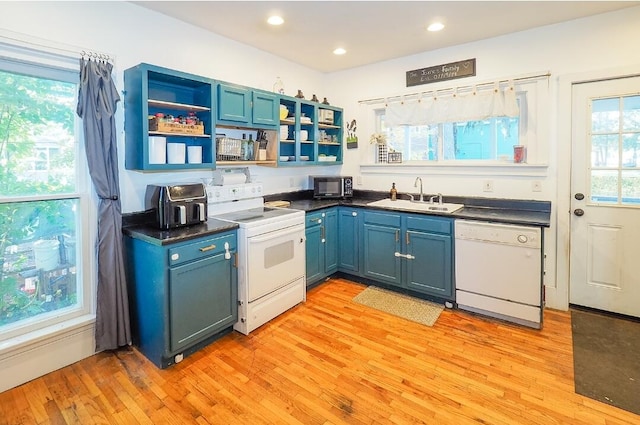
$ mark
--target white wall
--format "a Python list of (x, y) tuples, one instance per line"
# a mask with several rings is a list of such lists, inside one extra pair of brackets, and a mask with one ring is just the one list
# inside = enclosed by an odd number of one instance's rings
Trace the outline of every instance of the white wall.
[[(571, 119), (570, 102), (562, 98), (561, 91), (570, 93), (569, 83), (592, 78), (604, 78), (631, 72), (640, 73), (640, 58), (637, 54), (637, 41), (640, 37), (640, 6), (620, 11), (444, 49), (327, 75), (328, 86), (337, 91), (332, 96), (336, 103), (344, 107), (345, 120), (357, 119), (359, 146), (358, 150), (345, 150), (345, 163), (342, 172), (363, 182), (358, 188), (389, 190), (391, 181), (395, 181), (400, 192), (413, 191), (415, 177), (422, 176), (426, 192), (487, 197), (546, 200), (552, 201), (552, 227), (545, 232), (545, 249), (547, 256), (545, 281), (547, 307), (568, 309), (568, 251), (569, 191), (567, 170), (571, 168), (570, 137), (567, 126)], [(398, 167), (391, 171), (372, 166), (373, 154), (368, 140), (374, 129), (371, 108), (360, 104), (361, 100), (469, 85), (474, 83), (538, 73), (550, 71), (548, 104), (543, 105), (547, 128), (538, 141), (546, 155), (537, 159), (541, 166), (513, 167)], [(405, 71), (462, 60), (477, 58), (477, 75), (471, 78), (405, 88)], [(493, 181), (494, 190), (490, 193), (482, 192), (484, 180)], [(541, 182), (542, 192), (534, 192), (532, 186), (533, 181)]]
[[(123, 91), (123, 70), (143, 62), (262, 89), (271, 90), (278, 75), (284, 80), (286, 93), (294, 95), (299, 87), (309, 97), (314, 93), (331, 98), (323, 89), (324, 75), (269, 54), (182, 23), (127, 2), (114, 1), (110, 2), (2, 2), (0, 17), (0, 36), (8, 37), (69, 51), (78, 56), (82, 50), (106, 53), (115, 58), (114, 77), (118, 90)], [(17, 343), (0, 343), (0, 392), (94, 353), (93, 324), (81, 323), (57, 331), (55, 338), (41, 336), (32, 339), (26, 338)], [(142, 173), (124, 170), (124, 105), (121, 101), (115, 121), (119, 137), (120, 182), (123, 212), (143, 210), (143, 195), (147, 184), (157, 182), (192, 181), (209, 176), (211, 172)], [(306, 187), (305, 169), (286, 170), (263, 167), (252, 167), (254, 175), (263, 181), (267, 190), (272, 193)]]
[[(89, 50), (107, 53), (115, 57), (115, 80), (119, 89), (123, 89), (123, 70), (144, 62), (263, 89), (270, 90), (278, 75), (284, 81), (287, 94), (294, 94), (300, 88), (309, 97), (313, 92), (345, 108), (345, 119), (358, 119), (360, 149), (345, 150), (345, 166), (323, 167), (322, 173), (343, 173), (362, 177), (363, 185), (357, 188), (389, 190), (389, 175), (362, 172), (359, 165), (373, 162), (368, 139), (374, 128), (366, 125), (371, 121), (358, 100), (418, 91), (422, 88), (405, 88), (405, 71), (470, 58), (477, 58), (477, 77), (457, 81), (458, 85), (551, 70), (548, 134), (539, 135), (548, 146), (547, 166), (528, 168), (525, 172), (506, 169), (457, 170), (432, 168), (410, 169), (393, 177), (401, 191), (410, 190), (417, 175), (423, 176), (426, 191), (486, 197), (478, 181), (489, 177), (495, 182), (492, 197), (551, 200), (554, 205), (552, 228), (547, 233), (550, 278), (546, 281), (548, 306), (566, 308), (567, 283), (564, 275), (556, 282), (556, 245), (561, 246), (559, 263), (565, 258), (567, 240), (556, 238), (558, 224), (567, 222), (565, 214), (559, 218), (555, 208), (561, 199), (568, 198), (568, 188), (558, 192), (558, 173), (570, 166), (570, 154), (560, 148), (570, 140), (559, 139), (558, 134), (563, 134), (567, 111), (558, 109), (560, 104), (566, 109), (568, 102), (560, 102), (558, 84), (562, 76), (593, 72), (614, 75), (617, 68), (638, 66), (636, 42), (640, 37), (640, 7), (468, 44), (332, 74), (325, 75), (155, 13), (126, 2), (3, 2), (0, 17), (0, 28), (36, 42), (41, 41), (75, 51)], [(123, 212), (143, 210), (142, 196), (147, 183), (173, 181), (188, 181), (208, 176), (205, 172), (159, 173), (145, 174), (124, 170), (123, 104), (117, 114), (117, 127), (119, 131), (120, 177)], [(265, 167), (252, 167), (252, 173), (264, 182), (267, 194), (306, 187), (306, 175), (319, 168), (273, 169)], [(8, 370), (21, 367), (14, 355), (9, 362), (0, 357), (0, 377)], [(531, 180), (542, 181), (542, 192), (531, 192)], [(67, 363), (59, 359), (51, 364), (51, 371)], [(77, 360), (79, 351), (70, 354), (68, 363)], [(93, 344), (84, 342), (76, 345), (87, 347)], [(18, 383), (13, 382), (8, 386), (0, 387), (0, 391)], [(453, 85), (444, 83), (438, 86), (449, 87)], [(47, 356), (37, 356), (45, 361)]]
[[(270, 54), (213, 34), (127, 2), (115, 1), (111, 2), (3, 2), (0, 20), (0, 28), (44, 40), (58, 44), (65, 48), (79, 52), (86, 50), (108, 53), (115, 58), (114, 78), (119, 89), (123, 91), (123, 71), (143, 62), (191, 73), (271, 91), (278, 75), (284, 81), (286, 94), (294, 95), (300, 88), (308, 99), (315, 93), (332, 98), (324, 88), (324, 75), (315, 71), (276, 57)], [(144, 210), (144, 193), (147, 183), (196, 181), (200, 178), (209, 176), (210, 172), (142, 173), (124, 170), (124, 103), (120, 102), (116, 124), (119, 131), (120, 175), (121, 194), (123, 213)], [(252, 174), (265, 183), (267, 193), (304, 188), (309, 168), (277, 169), (265, 167), (251, 167)], [(338, 172), (339, 167), (334, 166), (329, 172)], [(290, 177), (294, 177), (294, 186), (290, 185)]]

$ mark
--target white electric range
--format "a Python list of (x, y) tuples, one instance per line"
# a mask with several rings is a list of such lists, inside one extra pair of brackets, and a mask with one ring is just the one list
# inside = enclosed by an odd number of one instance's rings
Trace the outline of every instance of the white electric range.
[(238, 224), (238, 291), (239, 297), (238, 320), (233, 328), (245, 335), (298, 304), (306, 300), (305, 251), (305, 213), (299, 210), (265, 207), (261, 183), (245, 183), (222, 185), (216, 185), (209, 182), (206, 187), (208, 199), (208, 213), (210, 217)]

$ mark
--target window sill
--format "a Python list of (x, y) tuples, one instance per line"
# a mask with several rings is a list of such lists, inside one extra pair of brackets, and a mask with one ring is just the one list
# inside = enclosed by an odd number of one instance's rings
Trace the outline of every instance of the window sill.
[(428, 170), (430, 174), (438, 175), (489, 176), (518, 176), (545, 177), (547, 174), (548, 164), (535, 164), (500, 162), (448, 163), (444, 162), (436, 163), (428, 163), (406, 162), (395, 164), (382, 163), (374, 164), (360, 164), (360, 172), (363, 174), (413, 174)]
[(87, 314), (51, 326), (0, 341), (0, 360), (4, 358), (12, 356), (31, 349), (33, 346), (42, 345), (52, 340), (57, 340), (82, 331), (89, 327), (93, 327), (95, 322), (95, 315)]

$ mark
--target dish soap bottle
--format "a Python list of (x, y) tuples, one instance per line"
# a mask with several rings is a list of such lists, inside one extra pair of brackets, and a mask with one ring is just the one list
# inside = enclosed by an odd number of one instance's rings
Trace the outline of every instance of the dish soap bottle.
[(392, 182), (392, 187), (390, 191), (390, 197), (391, 201), (395, 201), (397, 198), (397, 190), (394, 182), (393, 184)]

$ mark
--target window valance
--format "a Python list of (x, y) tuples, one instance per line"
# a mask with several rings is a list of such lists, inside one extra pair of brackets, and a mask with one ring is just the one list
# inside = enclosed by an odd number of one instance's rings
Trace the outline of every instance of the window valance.
[(415, 99), (386, 103), (385, 124), (388, 127), (403, 125), (427, 125), (448, 122), (456, 122), (477, 121), (494, 117), (519, 117), (519, 107), (514, 83), (510, 81), (506, 87), (502, 88), (498, 82), (488, 89), (479, 90), (476, 86), (470, 92), (460, 93), (456, 90), (449, 94), (440, 95), (436, 92), (426, 95), (422, 95)]

